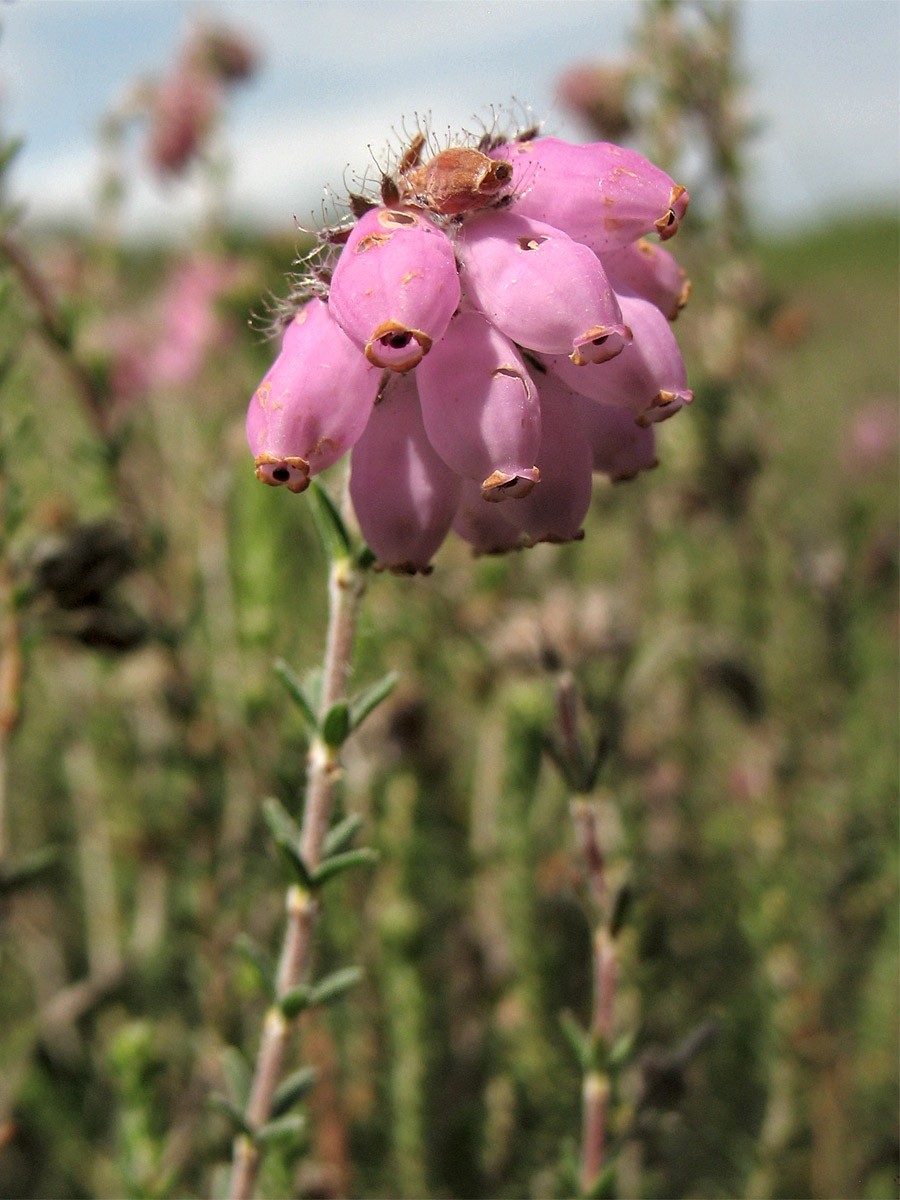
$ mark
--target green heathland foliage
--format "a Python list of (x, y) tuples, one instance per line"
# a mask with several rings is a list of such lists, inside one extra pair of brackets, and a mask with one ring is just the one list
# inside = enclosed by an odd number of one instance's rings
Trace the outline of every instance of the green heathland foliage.
[[(356, 813), (379, 861), (336, 877), (324, 887), (314, 977), (359, 963), (360, 985), (301, 1018), (290, 1067), (319, 1073), (268, 1154), (260, 1184), (263, 1196), (512, 1197), (574, 1195), (582, 1073), (563, 1028), (590, 1020), (590, 922), (567, 791), (548, 754), (560, 670), (575, 675), (585, 744), (603, 750), (592, 792), (612, 878), (629, 884), (616, 1021), (637, 1040), (617, 1078), (613, 1120), (622, 1196), (887, 1197), (895, 1194), (897, 1075), (897, 227), (894, 219), (860, 218), (760, 245), (745, 289), (747, 368), (736, 380), (696, 369), (711, 271), (696, 262), (694, 299), (678, 320), (697, 402), (659, 430), (660, 467), (623, 486), (598, 486), (582, 543), (478, 560), (448, 541), (430, 578), (373, 577), (363, 611), (352, 690), (395, 670), (401, 681), (347, 748), (339, 814)], [(120, 393), (114, 413), (89, 398), (110, 395), (110, 305), (147, 324), (172, 255), (49, 238), (34, 253), (69, 308), (87, 384), (36, 328), (34, 310), (10, 270), (0, 280), (4, 644), (21, 649), (20, 714), (7, 716), (3, 855), (0, 859), (0, 1197), (193, 1196), (221, 1191), (234, 1128), (210, 1098), (240, 1084), (266, 1008), (264, 958), (277, 954), (283, 913), (283, 871), (262, 815), (267, 795), (298, 818), (308, 730), (271, 668), (282, 657), (301, 675), (320, 660), (326, 566), (304, 497), (256, 484), (242, 438), (244, 406), (273, 352), (246, 329), (246, 314), (278, 279), (294, 248), (232, 236), (211, 249), (237, 266), (218, 311), (223, 336), (190, 383)], [(91, 577), (76, 548), (87, 524), (87, 544), (106, 548)], [(47, 580), (52, 557), (70, 567), (69, 592)]]

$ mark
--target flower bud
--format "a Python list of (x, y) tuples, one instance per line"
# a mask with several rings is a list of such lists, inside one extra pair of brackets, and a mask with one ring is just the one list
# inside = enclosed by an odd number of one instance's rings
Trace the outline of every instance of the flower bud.
[(415, 366), (444, 333), (460, 299), (460, 284), (452, 245), (446, 235), (423, 213), (410, 210), (377, 207), (363, 215), (352, 230), (333, 272), (328, 303), (333, 317), (373, 365), (403, 372)]
[(332, 318), (325, 301), (313, 298), (285, 329), (281, 351), (251, 400), (246, 425), (248, 441), (255, 458), (257, 479), (272, 486), (286, 485), (290, 491), (301, 492), (308, 486), (309, 478), (336, 462), (361, 435), (371, 412), (381, 374), (369, 364)]
[(511, 211), (552, 224), (599, 254), (625, 246), (653, 230), (664, 240), (674, 235), (690, 200), (687, 191), (637, 152), (601, 141), (580, 146), (550, 137), (498, 146), (492, 156), (510, 161), (514, 168)]
[(490, 212), (468, 219), (461, 228), (456, 240), (466, 294), (476, 307), (511, 340), (530, 350), (554, 354), (569, 353), (575, 362), (601, 362), (617, 355), (630, 338), (610, 283), (595, 253), (548, 224), (508, 212)]
[(672, 329), (661, 311), (650, 300), (622, 291), (618, 296), (625, 322), (633, 332), (633, 341), (615, 358), (604, 364), (575, 367), (564, 355), (546, 360), (550, 370), (574, 390), (592, 399), (626, 408), (632, 412), (639, 424), (646, 425), (666, 419), (692, 400), (694, 395), (687, 387), (685, 366)]
[(540, 483), (525, 497), (514, 504), (503, 505), (500, 511), (502, 518), (525, 534), (529, 545), (539, 542), (567, 542), (581, 537), (581, 525), (590, 505), (593, 462), (591, 448), (580, 420), (577, 400), (572, 391), (552, 375), (541, 377), (540, 390), (542, 437), (537, 460), (541, 475)]
[(398, 574), (430, 571), (429, 562), (449, 531), (459, 500), (461, 480), (441, 459), (428, 441), (421, 415), (414, 375), (392, 375), (353, 451), (351, 461), (350, 494), (363, 536), (381, 564)]
[(601, 261), (616, 291), (628, 290), (644, 297), (654, 303), (672, 322), (687, 302), (692, 287), (685, 272), (664, 247), (642, 238), (626, 247), (604, 254)]
[(455, 473), (480, 483), (485, 498), (498, 500), (525, 496), (541, 476), (534, 462), (542, 438), (538, 393), (514, 344), (475, 311), (457, 313), (446, 333), (416, 371), (424, 424), (431, 444)]

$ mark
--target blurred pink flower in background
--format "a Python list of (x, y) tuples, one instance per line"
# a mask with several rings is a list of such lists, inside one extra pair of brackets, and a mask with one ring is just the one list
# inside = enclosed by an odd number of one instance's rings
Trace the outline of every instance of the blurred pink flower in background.
[(889, 464), (895, 465), (900, 441), (900, 413), (895, 399), (885, 397), (867, 401), (859, 406), (851, 415), (841, 448), (843, 466), (849, 473), (861, 474), (880, 469)]
[(191, 33), (173, 68), (163, 80), (149, 87), (149, 127), (146, 148), (148, 160), (158, 173), (165, 176), (180, 173), (200, 153), (219, 116), (228, 85), (251, 75), (258, 61), (256, 50), (243, 36), (219, 26), (200, 24)]
[(239, 281), (242, 270), (240, 264), (223, 259), (196, 257), (177, 267), (159, 302), (162, 326), (147, 362), (148, 379), (151, 384), (185, 385), (196, 376), (208, 354), (224, 342), (227, 326), (216, 306), (219, 298)]

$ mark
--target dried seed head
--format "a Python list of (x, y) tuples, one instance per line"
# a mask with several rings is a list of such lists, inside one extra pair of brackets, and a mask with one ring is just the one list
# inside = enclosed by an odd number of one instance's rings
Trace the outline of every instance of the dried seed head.
[(512, 181), (513, 169), (510, 163), (493, 159), (475, 149), (457, 146), (441, 151), (423, 166), (411, 169), (400, 175), (397, 185), (405, 198), (443, 215), (457, 215), (482, 208), (495, 201), (499, 193)]

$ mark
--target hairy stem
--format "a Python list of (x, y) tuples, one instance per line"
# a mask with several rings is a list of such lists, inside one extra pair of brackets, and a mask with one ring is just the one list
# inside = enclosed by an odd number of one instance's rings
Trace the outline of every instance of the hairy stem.
[[(286, 898), (286, 926), (277, 975), (276, 1001), (266, 1014), (244, 1121), (252, 1132), (262, 1128), (271, 1117), (273, 1097), (280, 1078), (291, 1025), (279, 1006), (280, 999), (303, 981), (308, 971), (317, 914), (316, 897), (297, 885), (289, 887)], [(351, 659), (360, 604), (364, 591), (364, 576), (348, 558), (333, 561), (329, 579), (329, 615), (319, 715), (321, 722), (334, 703), (344, 696)], [(308, 868), (313, 871), (321, 859), (323, 842), (330, 822), (335, 786), (339, 771), (338, 752), (316, 737), (309, 750), (306, 800), (301, 831), (300, 852)], [(259, 1147), (244, 1133), (235, 1140), (230, 1192), (231, 1200), (250, 1200), (254, 1192), (261, 1159)]]

